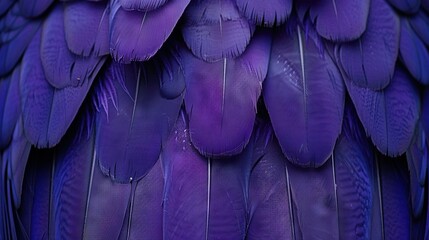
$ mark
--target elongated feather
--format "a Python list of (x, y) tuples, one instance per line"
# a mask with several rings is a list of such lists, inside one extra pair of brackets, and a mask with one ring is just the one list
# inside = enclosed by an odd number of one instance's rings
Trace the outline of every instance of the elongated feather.
[(156, 10), (147, 12), (129, 11), (122, 9), (118, 0), (112, 2), (110, 13), (110, 51), (114, 60), (124, 63), (128, 63), (132, 61), (136, 61), (146, 60), (152, 57), (158, 51), (169, 36), (190, 1), (191, 0), (170, 0), (163, 6)]
[(0, 77), (12, 71), (15, 66), (21, 58), (26, 48), (39, 28), (42, 23), (38, 20), (33, 20), (31, 21), (21, 16), (20, 15), (19, 4), (15, 4), (8, 12), (8, 13), (1, 17), (0, 22), (0, 30), (2, 33), (0, 36)]
[(370, 145), (350, 103), (345, 111), (345, 117), (342, 132), (337, 142), (334, 153), (334, 157), (336, 186), (336, 190), (338, 198), (338, 207), (339, 229), (340, 239), (370, 239), (371, 233), (372, 222), (373, 209), (372, 208), (373, 202), (372, 162), (374, 160)]
[(346, 80), (346, 85), (357, 111), (359, 117), (368, 135), (371, 137), (372, 141), (382, 153), (391, 156), (397, 156), (405, 152), (408, 148), (411, 142), (413, 135), (415, 126), (419, 117), (420, 105), (419, 98), (419, 94), (408, 74), (399, 66), (396, 69), (390, 85), (386, 88), (380, 91), (375, 91), (355, 86), (350, 80)]
[[(179, 117), (166, 145), (162, 155), (162, 164), (164, 171), (165, 184), (164, 185), (164, 214), (163, 237), (167, 239), (207, 239), (208, 234), (207, 229), (207, 220), (210, 216), (210, 212), (208, 212), (208, 198), (209, 194), (207, 188), (210, 176), (208, 173), (208, 162), (204, 157), (199, 154), (190, 141), (190, 132), (186, 125), (185, 119)], [(224, 197), (215, 195), (213, 200)]]
[[(53, 179), (53, 187), (51, 212), (51, 216), (54, 220), (55, 225), (49, 227), (53, 229), (50, 238), (57, 239), (82, 239), (85, 222), (85, 216), (88, 202), (87, 201), (88, 196), (91, 189), (90, 185), (92, 181), (91, 169), (94, 163), (94, 136), (93, 132), (89, 138), (82, 138), (76, 142), (78, 131), (73, 131), (77, 125), (75, 123), (56, 149), (54, 174)], [(96, 224), (90, 222), (87, 224)]]
[(285, 158), (278, 144), (277, 139), (270, 139), (265, 153), (252, 169), (249, 187), (249, 224), (246, 239), (295, 239), (293, 226), (298, 223), (292, 222), (292, 206), (290, 192), (289, 178), (286, 173)]
[(406, 164), (405, 159), (399, 158), (395, 159), (383, 158), (380, 161), (380, 175), (381, 179), (383, 216), (384, 234), (385, 239), (410, 239), (410, 224), (411, 214), (409, 204), (409, 195), (408, 180), (409, 176), (406, 170)]
[(185, 117), (178, 119), (177, 128), (171, 136), (166, 147), (166, 154), (164, 158), (166, 188), (165, 203), (166, 209), (164, 213), (164, 237), (171, 239), (202, 239), (211, 239), (215, 238), (226, 239), (244, 239), (246, 232), (247, 220), (247, 200), (251, 167), (253, 162), (253, 144), (249, 144), (242, 154), (231, 158), (221, 159), (205, 159), (195, 150), (190, 142), (189, 131), (186, 127)]
[(421, 2), (420, 0), (388, 0), (387, 2), (389, 3), (397, 9), (405, 13), (410, 14), (415, 13), (419, 10)]
[(341, 44), (339, 50), (339, 57), (341, 65), (345, 72), (348, 78), (352, 80), (357, 86), (370, 88), (376, 90), (382, 89), (389, 84), (393, 74), (398, 53), (399, 45), (400, 30), (399, 19), (389, 5), (382, 0), (372, 0), (371, 2), (366, 31), (358, 40), (348, 43)]
[(19, 87), (20, 75), (20, 70), (21, 70), (20, 66), (16, 66), (11, 76), (10, 81), (9, 88), (7, 92), (4, 107), (0, 109), (4, 112), (3, 113), (2, 120), (0, 120), (1, 131), (0, 140), (0, 146), (5, 146), (11, 141), (14, 129), (20, 115), (21, 115)]
[(195, 56), (204, 60), (212, 62), (221, 60), (223, 58), (232, 58), (240, 55), (245, 51), (246, 47), (249, 43), (254, 30), (254, 26), (250, 24), (246, 18), (241, 16), (233, 0), (218, 1), (216, 0), (209, 0), (207, 1), (193, 1), (186, 10), (184, 16), (185, 20), (182, 30), (183, 37), (187, 46)]
[(126, 65), (112, 63), (108, 69), (106, 75), (100, 79), (105, 82), (107, 80), (102, 78), (112, 78), (117, 98), (117, 102), (114, 100), (108, 102), (108, 111), (100, 113), (100, 120), (98, 124), (97, 137), (97, 148), (99, 153), (98, 157), (103, 173), (109, 176), (114, 180), (120, 182), (129, 182), (137, 180), (145, 176), (157, 161), (163, 144), (172, 128), (177, 117), (182, 103), (182, 96), (172, 99), (166, 99), (162, 97), (159, 88), (158, 76), (153, 70), (152, 65), (148, 64), (144, 66), (140, 64)]
[(127, 10), (136, 10), (144, 12), (151, 11), (155, 10), (163, 5), (168, 1), (166, 0), (120, 0), (120, 1), (122, 8), (123, 8)]
[(427, 88), (423, 90), (422, 105), (421, 121), (422, 125), (424, 131), (426, 136), (429, 136), (429, 89)]
[(322, 166), (318, 168), (301, 168), (290, 163), (290, 161), (286, 161), (286, 169), (290, 184), (292, 204), (294, 220), (294, 231), (297, 239), (338, 239), (339, 237), (337, 209), (336, 196), (334, 185), (334, 177), (332, 169), (332, 162), (330, 159)]
[(426, 136), (423, 130), (419, 120), (419, 122), (416, 127), (411, 145), (410, 146), (406, 153), (407, 163), (410, 175), (411, 207), (412, 207), (413, 215), (418, 218), (422, 213), (424, 205), (425, 183), (427, 171), (427, 166), (429, 157), (428, 153)]
[(32, 149), (28, 163), (26, 174), (24, 178), (23, 188), (22, 203), (19, 214), (20, 218), (26, 232), (24, 233), (31, 239), (48, 239), (49, 235), (49, 215), (52, 173), (52, 152), (48, 150), (38, 150)]
[[(62, 89), (55, 89), (48, 83), (45, 77), (40, 57), (40, 42), (41, 34), (39, 31), (35, 36), (28, 48), (23, 58), (21, 71), (20, 88), (23, 118), (24, 122), (24, 130), (27, 137), (30, 142), (39, 147), (50, 147), (56, 145), (65, 133), (76, 115), (90, 87), (95, 76), (93, 75), (79, 87), (69, 87)], [(98, 70), (103, 62), (99, 62)]]
[(279, 25), (285, 22), (289, 16), (291, 12), (292, 8), (292, 0), (278, 0), (272, 1), (268, 4), (261, 0), (237, 0), (237, 5), (240, 11), (250, 20), (258, 24), (258, 25), (269, 26)]
[(181, 62), (183, 62), (186, 85), (185, 103), (187, 113), (189, 117), (190, 137), (193, 144), (202, 154), (209, 156), (215, 156), (232, 155), (240, 153), (250, 139), (256, 114), (256, 104), (261, 91), (262, 82), (265, 78), (268, 66), (269, 49), (271, 41), (269, 33), (261, 32), (256, 34), (246, 51), (239, 57), (234, 59), (226, 58), (219, 62), (208, 63), (193, 56), (190, 52), (183, 49)]
[(340, 42), (356, 40), (363, 34), (367, 26), (368, 13), (370, 8), (370, 1), (368, 0), (357, 1), (347, 0), (340, 1), (334, 0), (323, 0), (321, 1), (304, 1), (297, 3), (299, 16), (304, 14), (308, 8), (309, 10), (309, 15), (316, 27), (317, 32), (323, 37), (332, 41), (336, 41)]
[[(113, 182), (109, 177), (104, 176), (97, 165), (99, 164), (95, 156), (95, 161), (93, 166), (91, 169), (91, 177), (90, 186), (88, 190), (88, 195), (86, 201), (86, 206), (84, 222), (84, 230), (82, 239), (118, 239), (121, 231), (121, 227), (125, 217), (131, 191), (131, 184), (120, 184)], [(96, 148), (94, 154), (98, 155), (98, 153)], [(105, 210), (109, 208), (109, 212)]]
[(427, 30), (429, 27), (429, 15), (424, 10), (420, 10), (418, 13), (409, 18), (409, 22), (411, 26), (416, 33), (419, 37), (422, 42), (424, 42), (426, 46), (429, 46), (429, 33)]
[[(0, 126), (3, 126), (3, 120), (5, 111), (4, 111), (10, 84), (11, 80), (11, 77), (12, 73), (4, 78), (0, 79)], [(2, 133), (2, 135), (0, 137), (0, 149), (4, 149), (6, 148), (8, 143), (6, 141), (2, 140), (4, 138)]]
[(163, 202), (163, 193), (164, 185), (163, 170), (161, 166), (161, 161), (158, 161), (147, 175), (136, 183), (137, 184), (133, 198), (132, 205), (129, 222), (130, 226), (127, 232), (128, 239), (163, 239), (163, 213), (164, 209)]
[(427, 64), (429, 61), (429, 52), (425, 45), (420, 39), (417, 34), (413, 31), (408, 21), (404, 17), (401, 21), (401, 29), (400, 48), (399, 50), (400, 54), (400, 58), (403, 63), (414, 78), (423, 84), (429, 84), (429, 69), (427, 68)]
[(36, 1), (28, 0), (19, 0), (20, 13), (24, 16), (29, 18), (36, 17), (40, 15), (46, 11), (54, 1), (55, 0), (40, 0)]
[(10, 157), (7, 172), (7, 176), (10, 182), (10, 187), (12, 191), (13, 203), (16, 208), (20, 207), (21, 202), (22, 188), (27, 161), (28, 160), (31, 147), (31, 145), (26, 138), (24, 134), (22, 118), (21, 117), (16, 121), (16, 125), (14, 129), (12, 140), (9, 146), (10, 150)]
[(263, 92), (264, 100), (275, 132), (283, 152), (293, 163), (303, 166), (321, 166), (332, 153), (336, 139), (340, 133), (343, 115), (344, 99), (344, 88), (341, 77), (335, 65), (329, 56), (320, 53), (314, 39), (310, 38), (306, 40), (303, 32), (300, 27), (295, 31), (288, 33), (284, 31), (279, 31), (274, 38), (267, 78), (264, 83)]
[(47, 81), (53, 86), (60, 89), (71, 86), (75, 87), (89, 84), (87, 82), (92, 75), (97, 73), (101, 59), (95, 56), (91, 56), (87, 58), (82, 58), (70, 52), (67, 46), (65, 37), (64, 20), (64, 12), (62, 6), (57, 6), (49, 15), (45, 21), (43, 27), (41, 42), (40, 56)]
[(88, 56), (92, 54), (99, 56), (109, 54), (109, 9), (105, 2), (98, 2), (76, 1), (65, 4), (64, 11), (64, 30), (68, 48), (75, 54), (83, 56)]

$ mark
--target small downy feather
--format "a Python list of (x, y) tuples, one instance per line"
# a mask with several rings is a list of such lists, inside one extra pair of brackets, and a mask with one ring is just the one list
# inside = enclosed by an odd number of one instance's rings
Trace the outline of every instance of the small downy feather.
[(419, 117), (420, 105), (419, 94), (409, 75), (399, 66), (397, 66), (393, 77), (389, 86), (382, 90), (376, 91), (370, 89), (357, 87), (352, 81), (346, 79), (346, 85), (351, 98), (356, 108), (359, 117), (365, 129), (367, 134), (371, 137), (372, 141), (382, 153), (391, 156), (397, 156), (404, 153), (408, 149), (414, 133), (414, 129)]
[(182, 33), (186, 44), (195, 56), (206, 61), (213, 62), (221, 60), (223, 58), (233, 58), (239, 56), (245, 51), (246, 47), (249, 43), (254, 31), (254, 26), (250, 24), (247, 19), (240, 14), (233, 0), (217, 1), (219, 0), (209, 0), (205, 1), (192, 1), (186, 10), (184, 16), (184, 24), (182, 28)]
[(190, 137), (193, 144), (204, 156), (217, 156), (232, 155), (240, 153), (249, 141), (252, 131), (256, 114), (256, 104), (260, 95), (263, 81), (267, 72), (271, 39), (269, 32), (257, 32), (246, 50), (241, 56), (234, 59), (227, 58), (213, 63), (209, 63), (199, 59), (183, 48), (181, 55), (181, 62), (183, 62), (186, 85), (185, 104), (187, 113), (189, 117)]
[(342, 43), (339, 47), (339, 58), (341, 65), (345, 72), (346, 76), (354, 82), (357, 86), (369, 88), (376, 90), (382, 89), (388, 85), (393, 75), (398, 54), (400, 34), (400, 26), (399, 19), (389, 5), (383, 0), (372, 0), (371, 2), (366, 31), (359, 39), (348, 43)]
[(27, 19), (21, 16), (20, 15), (19, 3), (16, 3), (5, 15), (0, 18), (0, 30), (2, 33), (0, 37), (0, 77), (12, 71), (15, 66), (21, 58), (26, 48), (39, 28), (41, 24), (40, 20)]
[(265, 26), (269, 26), (280, 25), (284, 23), (289, 16), (291, 12), (292, 8), (292, 0), (279, 0), (271, 1), (268, 5), (262, 0), (237, 0), (237, 5), (240, 11), (250, 20), (260, 25)]
[(308, 8), (309, 10), (309, 15), (311, 19), (315, 24), (316, 29), (319, 35), (326, 39), (337, 42), (343, 42), (355, 40), (359, 38), (366, 31), (368, 15), (370, 7), (370, 0), (364, 0), (356, 1), (350, 0), (334, 1), (328, 0), (320, 0), (318, 1), (303, 1), (295, 3), (298, 7), (298, 12), (302, 19)]
[(19, 0), (20, 13), (24, 16), (29, 18), (33, 18), (38, 16), (45, 12), (50, 6), (54, 1), (55, 0), (40, 0), (36, 1), (30, 0)]
[(160, 93), (159, 76), (153, 69), (152, 63), (124, 65), (112, 62), (100, 80), (112, 82), (113, 95), (109, 101), (105, 112), (100, 113), (97, 131), (97, 143), (98, 157), (103, 173), (118, 182), (124, 183), (138, 180), (145, 176), (158, 160), (162, 146), (171, 130), (179, 113), (183, 99), (182, 95), (172, 99), (163, 98)]
[[(105, 61), (97, 56), (91, 56), (87, 58), (81, 57), (74, 54), (68, 49), (65, 37), (64, 20), (64, 13), (62, 5), (57, 5), (44, 22), (41, 41), (40, 55), (46, 79), (53, 87), (60, 89), (71, 86), (74, 87), (86, 85), (90, 78), (97, 73), (100, 62)], [(80, 38), (83, 35), (79, 34)]]
[(169, 0), (120, 0), (121, 5), (123, 9), (130, 10), (135, 10), (139, 11), (144, 12), (152, 11), (157, 9), (166, 3)]
[(172, 32), (176, 24), (191, 0), (169, 0), (166, 4), (155, 10), (142, 12), (136, 11), (125, 11), (120, 5), (119, 0), (113, 0), (110, 9), (110, 49), (112, 57), (117, 61), (124, 63), (129, 63), (132, 61), (139, 61), (146, 60), (152, 57), (161, 47)]
[[(25, 135), (31, 143), (38, 147), (51, 147), (57, 144), (65, 133), (76, 115), (95, 77), (94, 74), (80, 86), (76, 87), (67, 87), (63, 89), (56, 89), (49, 84), (46, 80), (40, 56), (41, 30), (35, 36), (27, 49), (22, 61), (21, 71), (20, 88), (23, 118)], [(97, 69), (101, 67), (102, 62), (99, 62)]]
[(400, 55), (400, 59), (414, 78), (421, 83), (428, 85), (429, 83), (429, 70), (428, 66), (429, 60), (429, 52), (424, 43), (420, 39), (418, 35), (414, 32), (409, 23), (407, 19), (402, 18), (401, 23), (401, 27), (400, 50), (399, 48)]
[(74, 1), (74, 2), (65, 3), (64, 8), (64, 28), (67, 45), (72, 53), (86, 57), (92, 54), (99, 56), (109, 54), (109, 9), (105, 2)]
[(18, 121), (18, 119), (21, 114), (21, 105), (19, 89), (20, 73), (21, 68), (18, 65), (14, 70), (10, 78), (9, 88), (5, 97), (6, 97), (3, 108), (1, 108), (2, 114), (0, 114), (1, 119), (0, 122), (0, 128), (1, 132), (0, 139), (0, 148), (7, 145), (11, 141), (15, 126)]
[(267, 78), (264, 83), (263, 92), (264, 100), (275, 132), (283, 152), (290, 161), (301, 166), (321, 166), (329, 157), (332, 153), (335, 142), (340, 132), (343, 117), (344, 99), (344, 87), (341, 76), (335, 64), (327, 54), (321, 53), (323, 46), (311, 37), (306, 39), (305, 34), (298, 25), (296, 31), (287, 32), (283, 30), (278, 31), (274, 38), (271, 53), (270, 63)]

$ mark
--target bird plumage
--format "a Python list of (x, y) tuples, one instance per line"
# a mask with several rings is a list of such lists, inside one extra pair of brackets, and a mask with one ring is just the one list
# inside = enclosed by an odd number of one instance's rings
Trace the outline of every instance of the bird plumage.
[(320, 0), (107, 0), (44, 1), (2, 0), (0, 4), (0, 239), (429, 239), (428, 142), (429, 124), (429, 0)]

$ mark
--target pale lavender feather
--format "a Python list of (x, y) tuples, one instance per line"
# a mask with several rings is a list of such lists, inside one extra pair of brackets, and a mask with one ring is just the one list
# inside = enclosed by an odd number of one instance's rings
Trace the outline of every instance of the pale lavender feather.
[(275, 0), (267, 4), (262, 0), (237, 0), (236, 3), (240, 11), (250, 20), (260, 25), (265, 26), (271, 26), (283, 24), (287, 19), (291, 13), (292, 9), (292, 0)]

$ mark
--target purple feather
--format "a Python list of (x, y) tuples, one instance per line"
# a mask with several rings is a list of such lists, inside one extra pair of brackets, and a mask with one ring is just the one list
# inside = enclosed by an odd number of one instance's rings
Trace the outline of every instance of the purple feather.
[(421, 125), (419, 121), (416, 127), (411, 145), (410, 146), (406, 153), (407, 162), (410, 175), (411, 204), (414, 216), (417, 217), (421, 216), (423, 210), (424, 204), (425, 182), (426, 179), (428, 159), (429, 159), (427, 142), (425, 133), (424, 133)]
[(0, 77), (12, 71), (15, 66), (21, 58), (26, 48), (41, 25), (40, 21), (36, 20), (30, 20), (23, 17), (19, 15), (20, 11), (18, 4), (15, 4), (0, 20), (0, 32), (2, 32), (0, 39)]
[(83, 56), (89, 56), (92, 54), (99, 56), (109, 54), (109, 9), (105, 2), (98, 2), (76, 1), (76, 2), (65, 3), (64, 18), (64, 30), (68, 48), (75, 54)]
[(245, 51), (246, 47), (249, 43), (254, 30), (254, 26), (249, 24), (248, 20), (240, 14), (234, 2), (231, 0), (220, 1), (216, 0), (209, 0), (205, 1), (193, 1), (185, 12), (185, 16), (184, 25), (182, 29), (182, 33), (186, 44), (195, 56), (206, 61), (214, 62), (226, 58), (231, 58), (239, 56)]
[(411, 26), (422, 42), (424, 42), (426, 46), (429, 46), (429, 30), (428, 32), (429, 26), (429, 14), (422, 10), (421, 10), (416, 14), (409, 18), (409, 22)]
[(19, 207), (21, 203), (22, 186), (23, 184), (25, 170), (27, 165), (27, 161), (29, 156), (31, 145), (27, 140), (24, 134), (22, 119), (20, 117), (16, 122), (12, 140), (9, 146), (10, 150), (10, 156), (7, 175), (10, 180), (11, 184), (12, 194), (15, 206)]
[(409, 176), (406, 170), (407, 168), (405, 161), (401, 158), (393, 159), (383, 158), (379, 160), (380, 165), (381, 189), (382, 198), (383, 214), (384, 238), (389, 239), (401, 240), (410, 239), (410, 226), (411, 214), (409, 210), (409, 195), (408, 180)]
[(400, 52), (400, 58), (409, 71), (413, 77), (423, 84), (429, 84), (429, 70), (428, 66), (429, 60), (429, 52), (425, 45), (420, 39), (416, 33), (412, 30), (410, 24), (406, 19), (402, 19), (401, 24)]
[(139, 64), (125, 65), (113, 63), (101, 80), (106, 82), (109, 78), (113, 79), (113, 95), (109, 101), (105, 112), (101, 112), (97, 133), (97, 147), (100, 166), (104, 174), (109, 176), (114, 180), (121, 183), (135, 181), (145, 176), (158, 160), (162, 146), (173, 126), (178, 115), (182, 102), (182, 96), (172, 99), (166, 99), (161, 96), (159, 85), (159, 77), (153, 70), (153, 66), (149, 63), (144, 66)]
[(371, 227), (376, 228), (374, 223), (372, 223), (371, 215), (374, 214), (372, 207), (373, 203), (372, 168), (374, 159), (372, 149), (358, 120), (350, 103), (346, 108), (342, 132), (337, 142), (334, 153), (336, 188), (338, 203), (338, 210), (340, 239), (370, 239), (371, 233)]
[(16, 0), (4, 0), (0, 2), (0, 16), (1, 16), (6, 13), (15, 1)]
[(191, 0), (170, 0), (163, 6), (153, 11), (148, 12), (126, 11), (120, 7), (119, 0), (114, 0), (111, 7), (110, 16), (110, 50), (114, 59), (123, 63), (129, 63), (132, 61), (140, 61), (149, 59), (158, 51), (172, 32), (176, 24), (190, 1)]
[[(82, 239), (118, 239), (121, 231), (122, 224), (125, 218), (126, 212), (130, 197), (131, 189), (131, 184), (122, 184), (114, 183), (111, 179), (104, 175), (97, 166), (99, 164), (97, 160), (91, 170), (91, 179), (86, 202), (87, 206), (85, 212), (84, 222), (85, 222), (84, 230)], [(98, 154), (97, 149), (95, 149), (95, 154)]]
[(423, 92), (422, 105), (422, 109), (421, 120), (422, 126), (426, 136), (429, 136), (429, 88), (426, 88)]
[(286, 160), (286, 174), (289, 180), (291, 198), (292, 200), (292, 212), (294, 216), (294, 232), (297, 239), (338, 239), (339, 234), (338, 225), (337, 207), (334, 176), (333, 168), (331, 160), (327, 161), (324, 165), (318, 168), (301, 168), (290, 163), (290, 161)]
[[(2, 79), (0, 79), (0, 128), (1, 126), (0, 130), (3, 126), (3, 120), (5, 111), (4, 110), (7, 99), (7, 95), (8, 93), (11, 80), (11, 75), (13, 74), (11, 74)], [(3, 135), (4, 134), (0, 135), (0, 149), (5, 149), (7, 146), (8, 142), (7, 142), (3, 140)]]
[(42, 34), (41, 47), (40, 53), (45, 75), (48, 82), (53, 86), (60, 89), (71, 86), (75, 87), (85, 85), (88, 80), (92, 75), (97, 73), (100, 61), (104, 61), (96, 56), (92, 56), (88, 58), (82, 58), (70, 52), (67, 46), (64, 29), (64, 12), (62, 6), (57, 6), (50, 14), (44, 23)]
[(137, 185), (135, 191), (132, 196), (130, 212), (131, 212), (128, 224), (130, 224), (129, 229), (127, 229), (127, 235), (129, 239), (162, 239), (163, 233), (163, 213), (164, 209), (163, 202), (163, 193), (164, 185), (163, 170), (161, 166), (161, 161), (158, 161), (147, 175), (136, 183)]
[(389, 5), (382, 0), (372, 0), (368, 20), (367, 29), (360, 39), (349, 43), (344, 43), (340, 45), (339, 52), (339, 58), (342, 66), (348, 78), (352, 80), (357, 86), (369, 88), (376, 90), (382, 89), (389, 84), (393, 74), (398, 53), (399, 45), (400, 30), (399, 19)]
[(379, 91), (357, 87), (354, 83), (349, 80), (346, 81), (346, 85), (357, 111), (359, 117), (368, 135), (371, 136), (372, 141), (382, 153), (391, 156), (397, 156), (404, 153), (408, 148), (411, 142), (413, 135), (415, 126), (419, 117), (420, 105), (419, 98), (419, 94), (408, 74), (402, 68), (398, 66), (395, 71), (394, 75), (390, 84), (387, 88)]
[(291, 12), (292, 8), (292, 0), (278, 0), (270, 1), (268, 4), (262, 0), (237, 0), (236, 2), (238, 7), (243, 14), (250, 20), (258, 24), (258, 25), (269, 26), (280, 25), (284, 23), (289, 16)]
[(301, 3), (297, 3), (298, 9), (298, 13), (303, 16), (305, 11), (309, 8), (309, 15), (311, 19), (315, 24), (317, 32), (323, 37), (332, 41), (337, 41), (339, 42), (355, 40), (359, 38), (364, 32), (366, 30), (368, 14), (370, 7), (370, 0), (364, 0), (357, 1), (351, 0), (344, 0), (340, 1), (334, 0), (321, 0), (317, 1), (302, 1)]
[(51, 5), (54, 1), (55, 0), (39, 0), (35, 1), (31, 0), (18, 0), (20, 9), (20, 13), (24, 16), (30, 18), (36, 17), (40, 15), (46, 11)]
[[(93, 75), (79, 87), (69, 87), (62, 89), (55, 89), (48, 83), (45, 77), (42, 64), (40, 57), (40, 45), (41, 35), (39, 31), (34, 38), (25, 53), (22, 62), (20, 85), (21, 100), (25, 134), (30, 142), (38, 147), (51, 147), (57, 144), (65, 133), (76, 115), (90, 87), (95, 76)], [(97, 67), (101, 68), (101, 61)]]
[[(164, 207), (164, 238), (169, 239), (202, 239), (207, 238), (207, 220), (209, 217), (207, 210), (208, 206), (207, 191), (208, 181), (208, 167), (207, 160), (199, 154), (197, 150), (193, 148), (189, 135), (189, 130), (186, 126), (185, 119), (179, 118), (165, 146), (162, 157), (165, 180), (164, 201), (163, 205)], [(219, 196), (214, 196), (214, 200), (223, 196)]]
[(145, 12), (152, 11), (157, 9), (163, 5), (168, 1), (166, 0), (120, 0), (120, 1), (122, 8), (126, 9), (127, 10), (135, 10)]
[(20, 72), (21, 69), (20, 66), (16, 66), (11, 76), (10, 80), (9, 89), (8, 89), (4, 105), (1, 109), (3, 112), (2, 116), (2, 120), (0, 120), (0, 127), (1, 131), (0, 140), (0, 147), (5, 146), (11, 141), (15, 126), (18, 121), (18, 119), (21, 114), (21, 106), (19, 90)]
[[(94, 140), (93, 133), (89, 139), (82, 138), (78, 141), (75, 141), (77, 132), (71, 129), (56, 149), (54, 172), (53, 181), (52, 203), (51, 209), (54, 226), (50, 226), (53, 229), (50, 238), (61, 239), (81, 239), (85, 223), (85, 219), (87, 208), (87, 203), (88, 193), (91, 189), (92, 178), (92, 170), (94, 163)], [(90, 221), (88, 224), (92, 224)]]
[(296, 31), (288, 33), (284, 31), (278, 32), (274, 38), (268, 74), (263, 89), (264, 100), (275, 132), (283, 152), (291, 162), (303, 166), (321, 166), (332, 153), (336, 139), (340, 133), (343, 115), (344, 99), (344, 88), (341, 76), (336, 66), (329, 56), (321, 53), (323, 46), (319, 46), (313, 38), (306, 39), (302, 30), (298, 27)]
[(240, 57), (233, 59), (228, 58), (212, 63), (208, 63), (195, 57), (185, 48), (182, 52), (182, 61), (184, 68), (186, 86), (185, 103), (187, 113), (189, 117), (190, 137), (193, 144), (203, 155), (212, 156), (232, 155), (240, 153), (249, 141), (253, 128), (256, 112), (256, 104), (260, 95), (262, 82), (266, 76), (271, 38), (267, 32), (258, 32), (246, 50)]
[(180, 63), (180, 57), (176, 49), (170, 49), (166, 50), (161, 50), (160, 54), (154, 60), (154, 65), (159, 76), (160, 86), (161, 95), (165, 98), (169, 99), (173, 99), (179, 96), (184, 92), (185, 88), (185, 80), (183, 70), (183, 68)]
[(278, 144), (276, 139), (271, 139), (264, 154), (252, 169), (249, 188), (249, 224), (246, 239), (296, 239), (293, 234), (292, 207), (289, 185), (289, 180), (286, 174), (285, 158)]
[(397, 9), (405, 13), (409, 14), (416, 13), (419, 9), (420, 8), (421, 0), (387, 0), (387, 2), (388, 2)]

